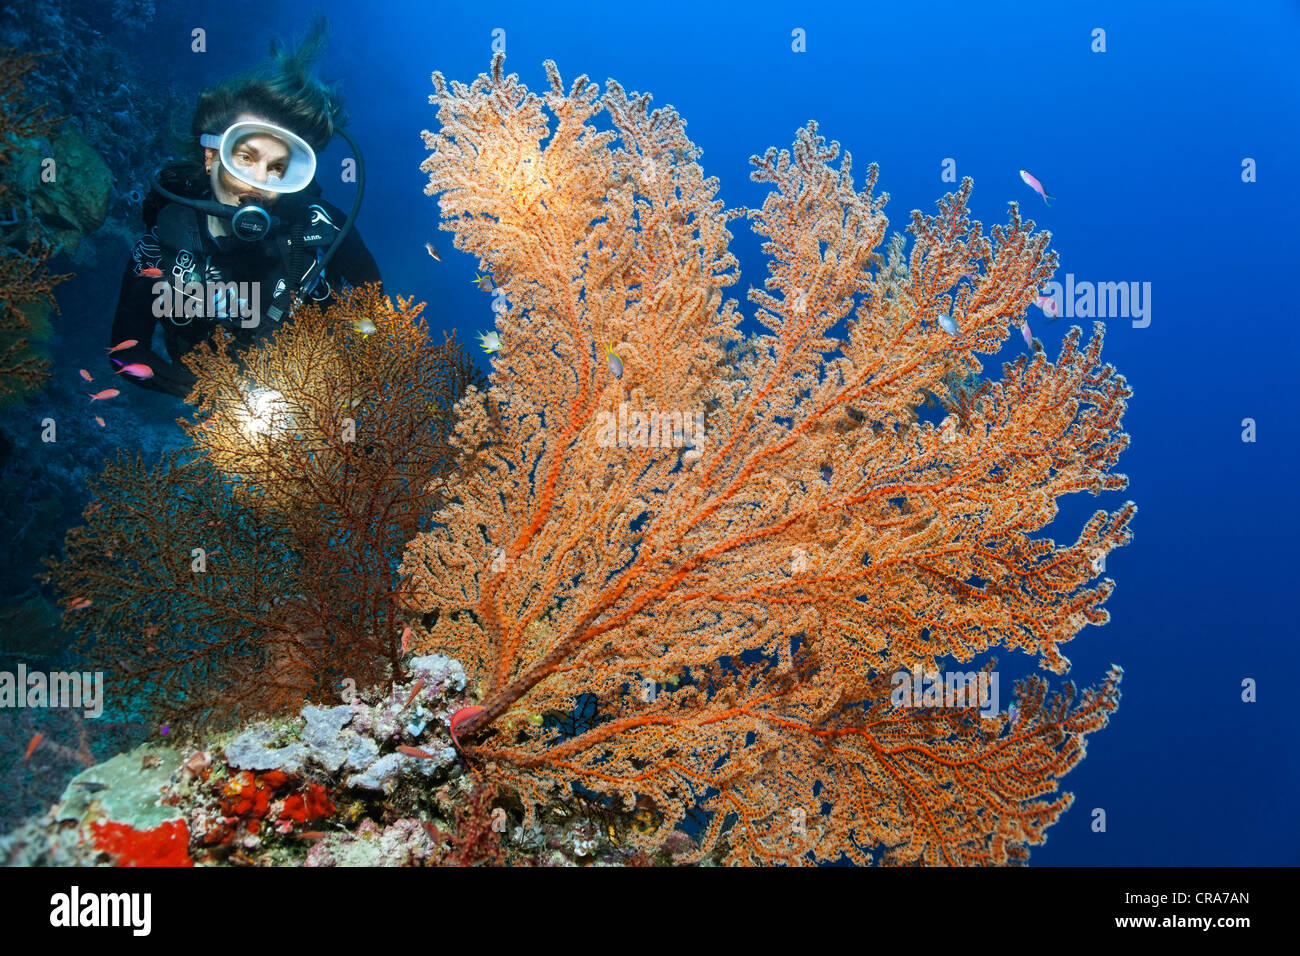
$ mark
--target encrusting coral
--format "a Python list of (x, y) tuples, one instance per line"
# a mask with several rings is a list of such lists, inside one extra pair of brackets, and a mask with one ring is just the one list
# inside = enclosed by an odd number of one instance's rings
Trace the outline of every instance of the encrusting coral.
[(185, 357), (197, 376), (197, 421), (183, 423), (194, 446), (151, 465), (124, 452), (94, 479), (85, 524), (68, 532), (64, 557), (47, 572), (65, 607), (65, 626), (80, 636), (87, 667), (105, 671), (111, 700), (148, 702), (157, 722), (182, 730), (213, 723), (227, 726), (256, 715), (294, 712), (304, 701), (337, 700), (340, 692), (389, 682), (403, 672), (403, 614), (395, 603), (396, 570), (405, 542), (418, 532), (423, 515), (439, 501), (454, 454), (446, 439), (451, 408), (478, 374), (455, 341), (433, 344), (417, 303), (390, 301), (372, 286), (341, 292), (327, 311), (309, 304), (273, 336), (234, 355), (224, 338)]
[[(874, 165), (857, 189), (848, 156), (809, 123), (789, 150), (753, 157), (753, 178), (772, 189), (752, 219), (771, 264), (764, 286), (748, 294), (767, 333), (741, 345), (737, 303), (720, 292), (739, 278), (717, 180), (705, 178), (679, 115), (609, 81), (604, 93), (582, 76), (566, 92), (552, 63), (546, 93), (531, 93), (497, 61), (469, 87), (434, 74), (440, 133), (426, 133), (428, 186), (459, 249), (478, 257), (505, 299), (491, 389), (461, 401), (455, 435), (464, 473), (405, 554), (403, 600), (425, 616), (414, 645), (458, 657), (481, 696), (481, 709), (465, 714), (458, 734), (474, 773), (518, 792), (528, 816), (552, 800), (592, 794), (623, 807), (649, 806), (660, 826), (639, 838), (646, 848), (660, 846), (692, 809), (709, 813), (692, 860), (723, 846), (732, 862), (1002, 863), (1023, 860), (1072, 800), (1057, 787), (1119, 702), (1119, 667), (1095, 690), (1050, 692), (1039, 677), (1016, 686), (1017, 714), (890, 706), (892, 675), (1001, 647), (1028, 652), (1057, 674), (1069, 667), (1059, 648), (1087, 625), (1104, 625), (1113, 582), (1094, 571), (1094, 559), (1129, 540), (1133, 503), (1094, 513), (1073, 545), (1031, 536), (1053, 520), (1060, 495), (1124, 489), (1128, 479), (1110, 470), (1129, 440), (1119, 425), (1131, 389), (1101, 358), (1101, 326), (1086, 345), (1072, 328), (1055, 363), (1039, 349), (1004, 366), (1002, 379), (974, 386), (982, 354), (997, 352), (1057, 264), (1048, 242), (1011, 204), (1009, 221), (986, 234), (969, 213), (970, 180), (940, 201), (937, 215), (912, 214), (910, 254), (899, 236), (888, 243)], [(935, 425), (915, 410), (938, 399), (950, 417)], [(593, 717), (573, 727), (567, 720), (584, 707)]]

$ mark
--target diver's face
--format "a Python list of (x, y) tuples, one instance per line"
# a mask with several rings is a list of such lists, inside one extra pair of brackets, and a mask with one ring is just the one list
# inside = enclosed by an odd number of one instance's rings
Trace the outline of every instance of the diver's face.
[[(254, 133), (241, 139), (232, 150), (231, 158), (243, 178), (255, 183), (264, 183), (282, 178), (286, 172), (290, 156), (289, 148), (280, 140), (266, 133)], [(247, 199), (262, 205), (274, 203), (278, 197), (278, 193), (257, 189), (231, 176), (224, 168), (215, 149), (205, 147), (205, 164), (210, 177), (214, 196), (225, 205), (239, 205)], [(257, 120), (254, 116), (239, 116), (238, 121)]]

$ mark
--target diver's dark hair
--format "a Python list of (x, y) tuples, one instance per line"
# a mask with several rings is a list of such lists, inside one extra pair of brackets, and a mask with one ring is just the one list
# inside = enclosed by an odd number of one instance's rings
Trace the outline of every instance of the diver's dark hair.
[(328, 39), (328, 25), (323, 15), (316, 13), (306, 35), (295, 50), (286, 51), (280, 42), (272, 40), (270, 62), (250, 72), (229, 79), (201, 94), (191, 126), (191, 142), (197, 148), (199, 137), (205, 133), (220, 135), (243, 113), (252, 114), (298, 134), (318, 153), (328, 144), (336, 129), (346, 124), (346, 114), (337, 89), (323, 84), (311, 74), (310, 67), (323, 51)]

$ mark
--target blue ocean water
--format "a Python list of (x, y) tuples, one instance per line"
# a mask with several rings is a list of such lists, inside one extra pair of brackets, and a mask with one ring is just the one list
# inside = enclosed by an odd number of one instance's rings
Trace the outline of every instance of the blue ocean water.
[[(454, 250), (424, 189), (422, 129), (434, 126), (429, 72), (468, 82), (489, 66), (494, 40), (504, 36), (508, 68), (535, 89), (544, 88), (543, 60), (554, 59), (564, 77), (610, 78), (678, 109), (728, 207), (758, 206), (764, 190), (748, 181), (750, 155), (786, 146), (809, 118), (852, 154), (858, 177), (874, 161), (895, 229), (954, 186), (942, 178), (946, 163), (974, 181), (973, 213), (987, 225), (1005, 220), (1008, 201), (1053, 235), (1061, 282), (1151, 284), (1148, 316), (1109, 318), (1105, 354), (1136, 390), (1124, 422), (1133, 442), (1118, 466), (1132, 480), (1128, 491), (1064, 500), (1051, 534), (1070, 542), (1095, 508), (1138, 502), (1134, 543), (1109, 555), (1106, 571), (1118, 584), (1104, 628), (1088, 628), (1065, 650), (1080, 685), (1096, 684), (1112, 662), (1124, 666), (1123, 703), (1109, 727), (1090, 738), (1088, 757), (1064, 782), (1076, 802), (1030, 858), (1035, 865), (1300, 864), (1300, 823), (1293, 812), (1300, 776), (1288, 687), (1300, 668), (1291, 603), (1295, 576), (1285, 544), (1297, 534), (1294, 484), (1300, 435), (1288, 402), (1296, 389), (1297, 312), (1285, 293), (1295, 254), (1300, 11), (1294, 3), (1064, 4), (923, 2), (891, 5), (509, 3), (441, 4), (330, 2), (259, 6), (257, 18), (227, 16), (227, 5), (205, 2), (138, 38), (153, 48), (186, 50), (191, 26), (207, 30), (207, 53), (159, 58), (159, 82), (196, 90), (262, 58), (269, 37), (299, 34), (316, 8), (330, 17), (334, 39), (319, 72), (341, 82), (367, 163), (368, 189), (358, 225), (391, 290), (425, 301), (431, 327), (455, 331), (463, 344), (493, 327), (489, 298), (473, 286), (476, 262)], [(737, 221), (733, 246), (743, 272), (734, 296), (766, 274), (758, 241)], [(1035, 309), (1029, 323), (1052, 356), (1071, 323), (1090, 331), (1093, 319), (1048, 319)], [(991, 374), (1022, 351), (1018, 336), (986, 364)], [(1029, 169), (1055, 198), (1049, 207), (1019, 179)], [(324, 180), (327, 197), (346, 206), (350, 189)], [(1027, 661), (1003, 654), (1004, 674), (1024, 672)], [(1258, 702), (1241, 700), (1246, 679), (1258, 683)], [(1242, 441), (1245, 419), (1256, 422), (1257, 441)], [(792, 31), (804, 31), (806, 51), (792, 51)], [(1105, 810), (1106, 832), (1094, 832), (1094, 810)], [(426, 240), (439, 247), (441, 264), (428, 257)], [(1257, 169), (1256, 181), (1242, 181), (1247, 162)], [(344, 155), (337, 142), (321, 163)]]

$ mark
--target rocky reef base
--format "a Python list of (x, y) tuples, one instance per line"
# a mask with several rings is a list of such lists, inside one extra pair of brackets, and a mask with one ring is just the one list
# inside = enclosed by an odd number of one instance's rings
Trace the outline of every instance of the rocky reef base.
[(306, 706), (297, 718), (264, 721), (186, 749), (147, 743), (79, 773), (50, 811), (0, 838), (0, 863), (7, 865), (118, 866), (193, 866), (666, 865), (694, 847), (689, 835), (675, 831), (660, 852), (650, 854), (629, 845), (630, 831), (649, 832), (657, 822), (649, 811), (622, 813), (587, 801), (545, 807), (534, 826), (525, 827), (519, 806), (466, 769), (448, 731), (451, 715), (464, 704), (465, 675), (459, 662), (438, 654), (412, 660), (410, 681), (336, 706)]

